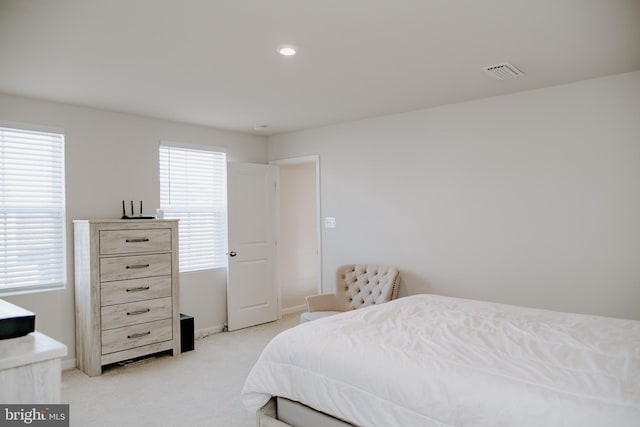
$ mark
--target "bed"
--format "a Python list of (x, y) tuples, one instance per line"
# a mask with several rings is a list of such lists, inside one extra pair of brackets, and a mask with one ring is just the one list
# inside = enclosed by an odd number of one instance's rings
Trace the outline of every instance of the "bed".
[[(317, 413), (343, 425), (374, 426), (593, 426), (640, 426), (640, 321), (565, 313), (433, 295), (414, 295), (380, 305), (348, 312), (300, 325), (279, 334), (266, 347), (247, 378), (242, 393), (242, 400), (247, 409), (257, 412), (258, 424), (266, 426), (316, 425), (309, 414)], [(304, 410), (301, 420), (282, 421), (276, 397), (281, 403)]]

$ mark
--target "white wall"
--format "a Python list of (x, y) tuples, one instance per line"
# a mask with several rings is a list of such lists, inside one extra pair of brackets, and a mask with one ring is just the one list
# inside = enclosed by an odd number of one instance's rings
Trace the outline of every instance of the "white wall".
[[(160, 140), (165, 140), (207, 146), (225, 147), (229, 160), (262, 163), (266, 161), (266, 138), (171, 122), (0, 94), (0, 120), (35, 124), (65, 128), (66, 172), (68, 286), (63, 290), (8, 297), (4, 299), (36, 312), (36, 328), (67, 345), (69, 350), (68, 360), (75, 357), (74, 331), (73, 232), (72, 220), (90, 218), (120, 218), (122, 200), (144, 200), (146, 213), (154, 213), (159, 204), (158, 145)], [(216, 329), (226, 321), (226, 272), (222, 270), (181, 274), (181, 311), (194, 316), (195, 329)]]
[(400, 294), (435, 293), (552, 309), (640, 319), (640, 71), (566, 85), (276, 136), (269, 138), (269, 160), (317, 154), (321, 155), (321, 196), (322, 216), (336, 216), (337, 228), (323, 230), (323, 290), (332, 292), (335, 267), (343, 263), (360, 262), (383, 263), (399, 266), (403, 280)]
[(316, 163), (280, 165), (279, 181), (280, 185), (280, 233), (278, 241), (279, 254), (281, 301), (281, 309), (285, 310), (305, 304), (305, 296), (318, 294), (317, 232), (316, 179)]

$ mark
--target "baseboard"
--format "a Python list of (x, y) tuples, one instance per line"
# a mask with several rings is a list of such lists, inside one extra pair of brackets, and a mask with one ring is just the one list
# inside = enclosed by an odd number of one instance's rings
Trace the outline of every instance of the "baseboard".
[(219, 326), (215, 326), (207, 328), (199, 329), (194, 332), (195, 338), (197, 340), (201, 339), (209, 335), (222, 332), (224, 329), (224, 325), (217, 325)]
[(289, 314), (301, 312), (306, 310), (306, 304), (301, 304), (301, 305), (285, 308), (280, 311), (281, 315), (287, 315)]

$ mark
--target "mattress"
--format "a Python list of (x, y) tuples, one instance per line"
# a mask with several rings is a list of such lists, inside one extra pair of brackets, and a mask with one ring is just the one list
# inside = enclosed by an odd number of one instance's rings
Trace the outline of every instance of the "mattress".
[(640, 321), (565, 313), (432, 295), (416, 295), (302, 324), (279, 334), (266, 347), (246, 379), (242, 393), (243, 404), (255, 412), (273, 396), (282, 396), (356, 425), (373, 426), (640, 426)]

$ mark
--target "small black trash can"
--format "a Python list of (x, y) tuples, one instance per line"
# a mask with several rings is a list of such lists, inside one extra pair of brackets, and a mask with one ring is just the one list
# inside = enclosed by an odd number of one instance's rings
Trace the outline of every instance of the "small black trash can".
[(181, 352), (185, 352), (194, 350), (194, 317), (180, 313), (180, 322), (181, 344)]

